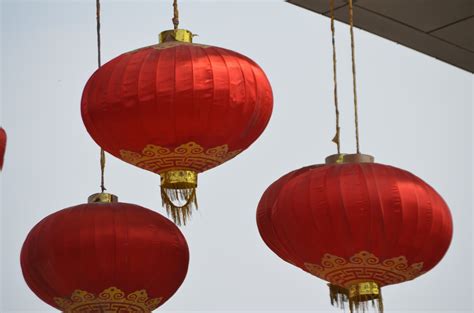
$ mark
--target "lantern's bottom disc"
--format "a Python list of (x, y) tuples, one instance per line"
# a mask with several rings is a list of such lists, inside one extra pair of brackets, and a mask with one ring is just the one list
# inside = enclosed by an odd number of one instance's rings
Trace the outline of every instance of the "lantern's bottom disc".
[(351, 313), (368, 312), (371, 305), (374, 308), (375, 312), (383, 313), (383, 304), (381, 291), (377, 283), (373, 282), (360, 282), (350, 286), (349, 288), (341, 287), (337, 285), (329, 284), (331, 304), (338, 307), (345, 309), (347, 303)]
[(198, 208), (196, 192), (197, 184), (197, 174), (195, 171), (187, 170), (172, 170), (160, 174), (161, 178), (161, 194), (163, 206), (166, 208), (168, 214), (177, 225), (185, 225), (192, 215), (192, 210)]

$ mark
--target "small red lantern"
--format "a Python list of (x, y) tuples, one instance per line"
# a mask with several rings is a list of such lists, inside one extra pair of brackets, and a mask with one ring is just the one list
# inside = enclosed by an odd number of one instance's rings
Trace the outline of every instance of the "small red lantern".
[(452, 220), (448, 206), (435, 190), (419, 178), (408, 172), (391, 166), (374, 163), (372, 157), (358, 154), (329, 157), (326, 164), (307, 167), (287, 174), (271, 185), (262, 196), (257, 211), (257, 221), (260, 234), (267, 245), (282, 259), (330, 283), (331, 302), (342, 305), (348, 301), (351, 312), (366, 308), (368, 301), (378, 300), (379, 311), (383, 311), (380, 287), (412, 280), (432, 269), (442, 258), (449, 247), (452, 236)]
[(2, 170), (3, 169), (4, 157), (6, 149), (7, 137), (5, 130), (1, 127), (0, 128), (0, 170)]
[[(90, 135), (103, 149), (126, 162), (161, 175), (162, 198), (167, 210), (178, 224), (185, 223), (191, 212), (191, 207), (196, 204), (197, 174), (217, 166), (233, 158), (251, 145), (264, 130), (271, 116), (273, 100), (271, 86), (264, 72), (255, 62), (236, 52), (212, 46), (192, 43), (193, 34), (185, 30), (171, 30), (160, 34), (160, 44), (146, 47), (122, 54), (101, 67), (91, 76), (84, 89), (81, 108), (83, 121)], [(180, 200), (184, 205), (173, 204)]]
[(85, 312), (138, 312), (148, 313), (165, 303), (176, 291), (182, 283), (187, 273), (189, 254), (185, 239), (177, 227), (169, 220), (157, 213), (136, 205), (116, 202), (115, 196), (103, 193), (92, 196), (91, 200), (98, 203), (83, 204), (65, 209), (46, 217), (31, 230), (23, 246), (21, 254), (21, 264), (24, 277), (28, 285), (37, 296), (50, 305), (64, 312), (74, 313)]

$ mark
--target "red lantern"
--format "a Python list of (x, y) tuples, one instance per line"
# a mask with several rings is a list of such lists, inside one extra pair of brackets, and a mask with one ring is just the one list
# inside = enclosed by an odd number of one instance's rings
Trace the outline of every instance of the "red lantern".
[(2, 170), (3, 169), (4, 157), (6, 149), (7, 136), (5, 131), (1, 126), (0, 129), (0, 170)]
[[(161, 44), (142, 48), (120, 55), (97, 70), (88, 81), (84, 89), (81, 108), (83, 121), (89, 133), (96, 142), (108, 152), (126, 162), (161, 175), (163, 203), (177, 223), (185, 223), (196, 200), (197, 174), (219, 165), (234, 157), (250, 146), (264, 130), (271, 116), (273, 99), (270, 83), (261, 68), (254, 62), (241, 54), (221, 48), (192, 43), (192, 34), (184, 30), (162, 32), (160, 36)], [(176, 205), (173, 201), (185, 201), (184, 206)]]
[[(257, 221), (260, 234), (268, 246), (284, 260), (330, 283), (331, 301), (342, 305), (348, 300), (351, 312), (360, 308), (365, 309), (368, 301), (377, 299), (382, 312), (381, 287), (413, 279), (433, 268), (442, 258), (448, 249), (452, 236), (452, 222), (449, 208), (438, 193), (421, 179), (406, 171), (387, 165), (372, 163), (368, 156), (359, 155), (349, 156), (344, 159), (339, 158), (337, 162), (350, 162), (306, 167), (283, 176), (266, 190), (260, 201), (257, 212)], [(328, 158), (328, 163), (332, 162), (333, 158)]]
[[(52, 214), (44, 219), (31, 230), (23, 246), (21, 254), (21, 264), (25, 280), (33, 292), (45, 302), (64, 312), (118, 312), (150, 312), (168, 300), (176, 291), (182, 283), (187, 273), (189, 254), (185, 239), (179, 230), (172, 222), (155, 212), (136, 205), (124, 203), (88, 203), (68, 208)], [(98, 201), (107, 202), (114, 198), (108, 194), (98, 194)]]

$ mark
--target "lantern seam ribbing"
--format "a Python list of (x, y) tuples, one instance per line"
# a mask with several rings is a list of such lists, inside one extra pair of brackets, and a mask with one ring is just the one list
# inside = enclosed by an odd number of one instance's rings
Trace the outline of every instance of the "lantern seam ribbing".
[[(253, 124), (252, 123), (251, 121), (255, 121), (258, 117), (258, 111), (256, 106), (255, 106), (249, 119), (249, 125)], [(259, 87), (260, 86), (254, 85), (255, 99), (259, 99), (260, 98)], [(236, 56), (231, 56), (236, 59), (240, 69), (241, 70), (243, 79), (245, 78), (244, 70), (242, 67), (241, 61), (236, 58), (234, 57)], [(256, 80), (257, 82), (257, 76), (255, 73), (254, 68), (253, 66), (249, 66), (250, 71), (255, 82)], [(244, 85), (246, 99), (248, 96), (248, 90), (247, 81)], [(234, 139), (228, 143), (232, 146), (235, 139)]]
[[(224, 55), (221, 50), (218, 50), (213, 47), (211, 49), (219, 56), (223, 63), (225, 67), (226, 71), (227, 82), (228, 86), (231, 86), (232, 79), (231, 78), (230, 68), (228, 63)], [(226, 103), (227, 103), (225, 110), (226, 113), (229, 112), (229, 108), (232, 101), (232, 96), (229, 90), (228, 90)], [(230, 129), (228, 129), (225, 135), (228, 141), (229, 137)], [(231, 144), (231, 141), (229, 140), (227, 145)]]
[[(214, 82), (215, 77), (214, 70), (211, 59), (210, 55), (208, 53), (208, 49), (202, 49), (203, 54), (205, 55), (209, 63), (210, 68), (211, 70), (212, 78), (211, 82), (212, 80), (213, 91), (215, 88), (215, 80)], [(206, 118), (205, 128), (203, 129), (207, 132), (210, 128), (209, 117), (209, 114)], [(212, 95), (212, 101), (209, 102), (214, 103), (215, 103), (215, 90)]]

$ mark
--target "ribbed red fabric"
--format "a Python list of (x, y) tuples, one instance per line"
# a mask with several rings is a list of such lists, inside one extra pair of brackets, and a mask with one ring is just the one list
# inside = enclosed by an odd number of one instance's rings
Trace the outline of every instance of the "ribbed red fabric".
[(33, 292), (46, 303), (60, 309), (53, 298), (58, 297), (69, 298), (75, 290), (83, 290), (98, 295), (107, 288), (114, 287), (119, 288), (127, 294), (144, 289), (150, 298), (163, 298), (160, 305), (167, 301), (177, 290), (183, 282), (187, 272), (189, 259), (188, 247), (184, 237), (173, 223), (159, 214), (139, 206), (125, 203), (116, 203), (106, 204), (99, 203), (95, 204), (84, 204), (68, 208), (50, 215), (37, 224), (30, 232), (23, 246), (21, 254), (21, 265), (26, 282)]
[[(363, 251), (373, 254), (382, 262), (391, 258), (405, 257), (408, 265), (422, 262), (422, 268), (419, 273), (406, 275), (419, 275), (432, 269), (442, 258), (449, 247), (452, 236), (452, 220), (448, 206), (435, 190), (419, 178), (409, 172), (390, 166), (379, 164), (364, 163), (358, 164), (324, 165), (303, 168), (285, 175), (270, 186), (263, 195), (257, 210), (257, 221), (261, 237), (273, 251), (284, 260), (309, 272), (308, 263), (324, 266), (323, 257), (328, 254), (342, 258), (348, 261), (355, 255)], [(385, 276), (368, 277), (382, 286), (390, 284), (393, 280), (385, 280)], [(345, 279), (341, 273), (333, 284), (341, 284)], [(354, 274), (347, 270), (348, 285)], [(332, 270), (337, 272), (337, 265)]]
[(266, 244), (274, 253), (284, 260), (296, 266), (299, 262), (295, 260), (291, 252), (287, 251), (277, 234), (272, 223), (272, 209), (282, 189), (290, 180), (314, 167), (320, 166), (322, 165), (314, 165), (312, 166), (304, 167), (300, 169), (287, 173), (269, 186), (262, 196), (259, 203), (257, 211), (257, 217), (259, 233)]
[[(91, 76), (84, 89), (81, 108), (83, 121), (92, 138), (104, 149), (122, 160), (121, 151), (141, 153), (148, 144), (173, 150), (183, 144), (194, 142), (206, 150), (227, 144), (229, 152), (244, 150), (254, 142), (264, 130), (271, 116), (273, 101), (271, 86), (264, 72), (255, 62), (240, 54), (223, 48), (180, 42), (167, 43), (143, 48), (123, 54), (104, 65)], [(180, 167), (175, 162), (162, 161), (152, 170), (157, 173)], [(190, 169), (200, 172), (209, 168), (209, 164), (195, 164)]]
[(4, 169), (3, 168), (5, 151), (6, 151), (7, 136), (5, 131), (1, 126), (0, 129), (0, 170)]

